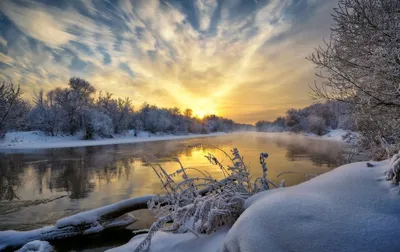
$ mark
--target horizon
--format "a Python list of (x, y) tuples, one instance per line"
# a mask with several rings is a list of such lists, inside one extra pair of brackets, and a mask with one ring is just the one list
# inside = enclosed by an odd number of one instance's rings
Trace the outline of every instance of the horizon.
[(57, 87), (66, 87), (69, 78), (75, 76), (87, 80), (99, 91), (110, 92), (116, 97), (131, 97), (136, 108), (145, 102), (162, 107), (185, 109), (190, 107), (195, 115), (202, 117), (207, 114), (215, 114), (238, 122), (254, 125), (256, 121), (271, 120), (283, 115), (290, 108), (304, 108), (312, 103), (308, 96), (308, 86), (314, 82), (314, 65), (305, 59), (330, 31), (331, 14), (338, 1), (316, 0), (292, 1), (247, 1), (243, 0), (231, 1), (203, 0), (193, 1), (118, 1), (114, 2), (74, 1), (7, 1), (0, 2), (0, 79), (11, 81), (25, 90), (24, 97), (31, 100), (33, 93), (42, 89), (48, 91)]

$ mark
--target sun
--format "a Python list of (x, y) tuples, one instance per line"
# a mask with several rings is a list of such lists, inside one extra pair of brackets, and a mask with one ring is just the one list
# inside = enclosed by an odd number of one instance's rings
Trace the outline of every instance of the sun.
[(203, 110), (196, 110), (195, 112), (195, 116), (201, 119), (205, 117), (205, 116), (209, 114), (205, 111)]
[(217, 113), (216, 109), (212, 106), (204, 104), (204, 105), (195, 106), (193, 109), (193, 115), (201, 119), (208, 115), (217, 114)]
[(201, 99), (192, 98), (191, 100), (187, 101), (186, 106), (186, 107), (191, 108), (193, 112), (193, 116), (202, 119), (206, 116), (209, 115), (217, 115), (218, 111), (217, 112), (216, 105), (217, 105), (212, 99), (206, 98), (199, 98)]

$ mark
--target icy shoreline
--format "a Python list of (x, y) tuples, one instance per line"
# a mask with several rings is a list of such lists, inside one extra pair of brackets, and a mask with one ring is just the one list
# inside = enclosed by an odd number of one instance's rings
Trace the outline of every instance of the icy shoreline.
[(123, 144), (145, 142), (157, 141), (174, 140), (194, 138), (198, 138), (218, 136), (227, 134), (223, 132), (204, 134), (172, 135), (153, 135), (146, 132), (140, 132), (136, 138), (132, 131), (124, 135), (119, 135), (112, 138), (104, 138), (92, 140), (82, 140), (80, 135), (68, 136), (46, 136), (43, 132), (37, 131), (28, 131), (26, 132), (15, 132), (7, 133), (3, 141), (0, 141), (0, 153), (8, 150), (41, 149), (77, 147), (95, 146), (104, 145)]
[[(0, 152), (5, 152), (9, 150), (21, 150), (44, 149), (58, 148), (79, 147), (94, 146), (120, 144), (124, 144), (157, 141), (176, 140), (194, 138), (212, 137), (224, 135), (229, 133), (220, 132), (205, 134), (198, 134), (176, 135), (167, 134), (163, 135), (155, 135), (148, 132), (140, 132), (137, 137), (134, 136), (134, 132), (130, 131), (126, 134), (117, 135), (112, 138), (100, 138), (92, 140), (83, 140), (81, 133), (73, 136), (48, 136), (40, 131), (26, 131), (24, 132), (13, 132), (7, 133), (4, 139), (0, 143)], [(335, 141), (349, 142), (341, 137), (348, 132), (344, 130), (338, 129), (336, 130), (332, 130), (322, 136), (306, 133), (299, 135), (315, 139)], [(350, 132), (355, 140), (358, 136), (357, 132)], [(288, 132), (283, 132), (279, 134), (291, 134)], [(257, 132), (260, 133), (272, 133), (270, 132)]]

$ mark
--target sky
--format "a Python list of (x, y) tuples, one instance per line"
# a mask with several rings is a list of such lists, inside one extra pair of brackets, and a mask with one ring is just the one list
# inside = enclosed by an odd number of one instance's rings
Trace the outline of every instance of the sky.
[(47, 91), (56, 87), (66, 86), (70, 77), (86, 78), (98, 91), (113, 93), (115, 97), (130, 97), (136, 109), (144, 102), (164, 107), (192, 108), (195, 115), (216, 114), (244, 123), (254, 123), (259, 120), (272, 120), (284, 114), (287, 109), (305, 107), (313, 102), (309, 97), (309, 86), (316, 80), (314, 65), (305, 59), (329, 34), (332, 21), (331, 14), (338, 0), (144, 0), (138, 1), (122, 0), (118, 1), (82, 0), (70, 1), (42, 0), (38, 1), (0, 0), (0, 80), (10, 81), (23, 87), (25, 98), (31, 99), (33, 94), (41, 90)]

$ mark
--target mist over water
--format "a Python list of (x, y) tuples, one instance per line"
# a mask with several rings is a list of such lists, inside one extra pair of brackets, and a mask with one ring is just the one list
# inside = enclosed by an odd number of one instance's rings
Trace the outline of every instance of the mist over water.
[[(284, 178), (287, 186), (298, 184), (307, 179), (303, 174), (320, 174), (329, 171), (340, 164), (345, 147), (341, 142), (329, 141), (287, 134), (261, 133), (251, 133), (245, 132), (206, 138), (171, 141), (162, 141), (131, 144), (43, 150), (20, 153), (0, 154), (0, 194), (3, 198), (0, 202), (0, 230), (27, 230), (53, 224), (60, 218), (82, 211), (99, 207), (129, 198), (147, 194), (162, 193), (160, 182), (149, 166), (145, 162), (144, 158), (155, 160), (171, 173), (179, 169), (179, 165), (170, 159), (177, 156), (185, 167), (206, 170), (217, 179), (223, 178), (223, 174), (218, 167), (210, 164), (204, 156), (209, 152), (213, 154), (226, 165), (230, 163), (221, 151), (211, 148), (189, 148), (188, 146), (199, 143), (213, 145), (228, 152), (234, 147), (238, 148), (246, 163), (250, 163), (253, 178), (263, 175), (259, 163), (259, 152), (269, 152), (267, 162), (269, 179), (278, 184)], [(152, 222), (148, 214), (142, 212), (137, 214), (143, 217), (139, 224), (134, 224), (141, 228), (147, 228)], [(285, 174), (277, 178), (278, 174), (287, 171), (299, 172), (294, 174)], [(202, 176), (193, 170), (189, 175)]]

